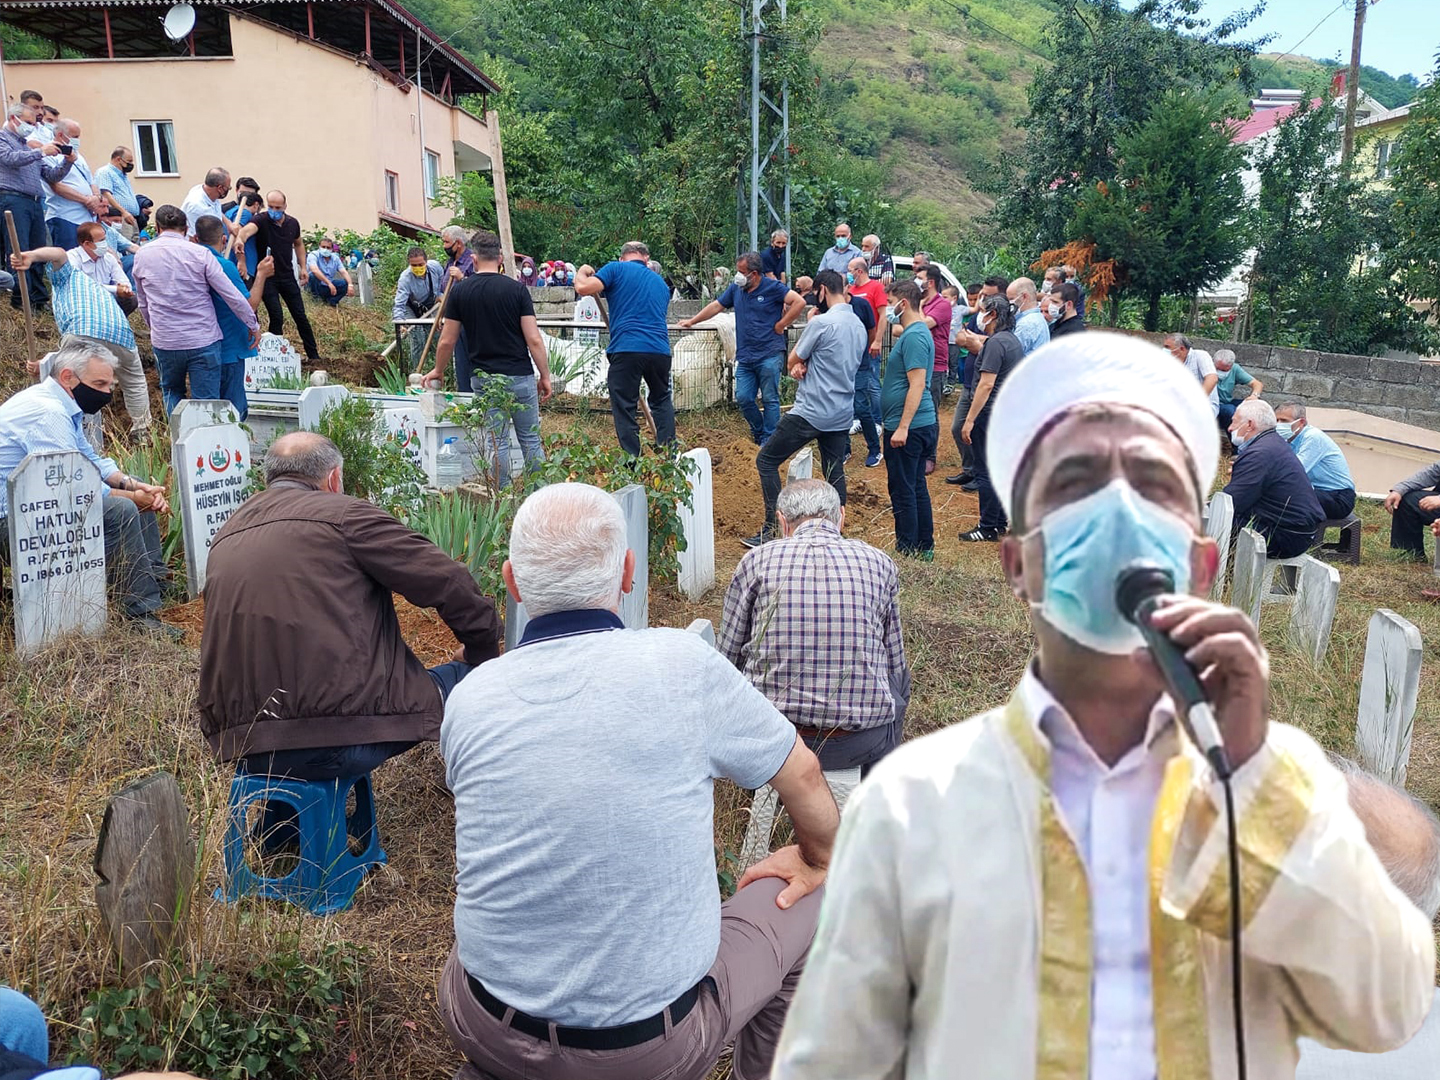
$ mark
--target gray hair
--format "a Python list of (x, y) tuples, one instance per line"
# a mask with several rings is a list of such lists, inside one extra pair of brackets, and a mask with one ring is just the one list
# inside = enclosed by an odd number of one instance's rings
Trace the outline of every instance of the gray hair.
[(1365, 829), (1368, 841), (1393, 882), (1432, 922), (1440, 912), (1440, 819), (1423, 801), (1373, 775), (1354, 762), (1330, 753), (1329, 759), (1345, 776), (1350, 804)]
[(1261, 431), (1274, 429), (1277, 423), (1275, 412), (1271, 405), (1262, 399), (1251, 396), (1242, 401), (1236, 408), (1235, 415), (1238, 419), (1255, 422)]
[(213, 167), (205, 175), (204, 181), (205, 185), (214, 187), (228, 184), (230, 179), (230, 175), (228, 171), (222, 167)]
[(16, 118), (27, 112), (33, 112), (34, 106), (18, 102), (8, 106), (6, 110), (6, 116), (7, 120)]
[(817, 478), (792, 481), (785, 486), (779, 495), (776, 510), (791, 527), (805, 520), (823, 517), (839, 526), (841, 518), (841, 505), (838, 492), (827, 480)]
[(1188, 351), (1192, 346), (1190, 339), (1184, 333), (1170, 333), (1165, 336), (1164, 340), (1167, 344), (1172, 342), (1180, 347)]
[(92, 361), (98, 361), (112, 368), (118, 365), (119, 359), (115, 353), (101, 343), (82, 339), (72, 335), (66, 335), (62, 339), (59, 349), (55, 352), (50, 369), (51, 376), (57, 378), (62, 371), (71, 371), (78, 377), (83, 377)]
[(57, 129), (63, 130), (66, 135), (71, 138), (80, 138), (81, 126), (75, 119), (61, 117), (56, 124)]
[(440, 235), (445, 240), (457, 240), (463, 243), (468, 242), (468, 237), (467, 230), (460, 226), (456, 225), (450, 225), (443, 228)]
[(783, 237), (788, 241), (789, 238), (788, 233), (785, 229), (777, 229), (772, 232), (770, 239), (773, 241)]
[(320, 484), (333, 469), (343, 466), (343, 456), (330, 439), (316, 432), (298, 431), (280, 436), (267, 448), (263, 465), (267, 485), (281, 479), (294, 478)]
[(629, 255), (638, 254), (642, 256), (648, 261), (650, 256), (650, 250), (646, 244), (637, 240), (625, 242), (621, 247), (620, 254), (622, 258)]
[(651, 259), (648, 262), (648, 269), (657, 274), (663, 274), (663, 269), (660, 263), (657, 260)]
[(1306, 406), (1298, 402), (1284, 402), (1274, 407), (1277, 414), (1282, 410), (1287, 410), (1293, 420), (1307, 420), (1307, 414)]
[(558, 611), (585, 608), (613, 609), (618, 605), (627, 549), (626, 523), (616, 500), (598, 487), (580, 483), (556, 483), (543, 487), (529, 496), (517, 512), (510, 535), (509, 560), (516, 584), (531, 618)]
[(748, 272), (763, 273), (763, 261), (761, 256), (758, 252), (750, 251), (739, 255), (736, 262), (736, 269), (742, 272)]
[(1215, 352), (1213, 359), (1217, 367), (1222, 361), (1233, 365), (1236, 361), (1236, 355), (1234, 351), (1230, 349), (1220, 349)]

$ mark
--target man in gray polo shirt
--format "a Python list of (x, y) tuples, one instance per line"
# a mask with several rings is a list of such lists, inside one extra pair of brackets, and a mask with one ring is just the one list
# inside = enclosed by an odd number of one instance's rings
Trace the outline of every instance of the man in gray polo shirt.
[[(631, 588), (634, 566), (618, 506), (610, 495), (586, 484), (553, 484), (530, 495), (515, 518), (504, 575), (510, 593), (532, 616), (518, 647), (476, 670), (450, 694), (441, 733), (441, 752), (455, 801), (457, 866), (456, 943), (439, 982), (440, 1013), (456, 1047), (484, 1076), (565, 1080), (703, 1080), (726, 1046), (734, 1043), (733, 1074), (739, 1080), (765, 1078), (817, 922), (821, 892), (839, 816), (817, 760), (789, 723), (725, 658), (696, 635), (669, 629), (625, 630), (616, 614), (621, 594)], [(749, 869), (732, 900), (720, 903), (713, 842), (713, 780), (723, 776), (751, 790), (768, 783), (778, 791), (794, 824), (797, 841)]]
[(810, 318), (789, 358), (789, 372), (797, 381), (796, 400), (757, 455), (756, 462), (762, 488), (765, 518), (760, 532), (741, 541), (751, 549), (777, 537), (776, 505), (782, 485), (778, 469), (792, 455), (813, 440), (819, 445), (823, 475), (836, 488), (843, 506), (846, 500), (845, 460), (849, 455), (849, 431), (854, 418), (855, 376), (867, 346), (867, 332), (848, 302), (844, 277), (834, 270), (822, 270), (815, 279), (816, 314)]

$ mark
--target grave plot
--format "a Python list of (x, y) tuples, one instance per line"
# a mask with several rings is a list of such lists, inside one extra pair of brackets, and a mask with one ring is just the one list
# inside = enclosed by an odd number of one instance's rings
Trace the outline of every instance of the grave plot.
[(176, 486), (175, 497), (181, 514), (189, 596), (194, 598), (203, 592), (209, 548), (215, 535), (241, 503), (249, 476), (251, 448), (248, 435), (239, 424), (212, 424), (193, 428), (174, 444), (173, 459)]

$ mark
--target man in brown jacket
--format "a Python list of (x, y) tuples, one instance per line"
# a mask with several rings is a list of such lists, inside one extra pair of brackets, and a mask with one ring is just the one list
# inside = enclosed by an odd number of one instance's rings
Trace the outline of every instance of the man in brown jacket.
[[(202, 731), (221, 761), (243, 759), (246, 771), (312, 780), (361, 775), (419, 742), (438, 740), (445, 698), (472, 667), (498, 655), (501, 625), (495, 609), (460, 563), (371, 503), (342, 494), (343, 459), (331, 440), (309, 431), (277, 438), (265, 456), (266, 489), (247, 500), (215, 535), (208, 560), (198, 700)], [(421, 608), (435, 608), (462, 645), (453, 662), (427, 670), (404, 643), (393, 606), (392, 591)]]

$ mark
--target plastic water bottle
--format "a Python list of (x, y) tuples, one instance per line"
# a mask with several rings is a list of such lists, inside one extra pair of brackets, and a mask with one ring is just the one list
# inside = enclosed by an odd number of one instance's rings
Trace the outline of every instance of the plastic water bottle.
[(464, 469), (457, 443), (459, 438), (452, 436), (445, 439), (436, 456), (436, 486), (443, 489), (457, 488), (464, 481)]

